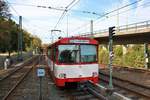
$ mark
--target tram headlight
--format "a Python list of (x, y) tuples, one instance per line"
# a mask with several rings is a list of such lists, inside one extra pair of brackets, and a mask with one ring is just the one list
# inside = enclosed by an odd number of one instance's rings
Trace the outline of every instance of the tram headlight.
[(95, 77), (99, 74), (97, 72), (93, 72), (92, 75), (94, 77)]
[(64, 73), (60, 73), (59, 76), (59, 78), (66, 78), (66, 74)]

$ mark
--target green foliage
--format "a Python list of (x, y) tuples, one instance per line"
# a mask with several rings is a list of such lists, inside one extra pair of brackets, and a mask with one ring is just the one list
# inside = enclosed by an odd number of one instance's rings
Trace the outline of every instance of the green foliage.
[[(132, 45), (134, 46), (129, 46), (127, 49), (128, 52), (124, 55), (123, 56), (123, 51), (122, 46), (114, 46), (114, 53), (113, 64), (116, 65), (124, 66), (135, 67), (144, 67), (144, 60), (145, 62), (144, 57), (144, 49), (142, 45)], [(107, 64), (109, 59), (108, 58), (108, 50), (104, 50), (101, 48), (99, 48), (99, 63), (103, 64)]]
[(108, 51), (106, 50), (101, 49), (103, 48), (99, 48), (99, 63), (104, 64), (108, 64)]
[(36, 36), (32, 36), (32, 46), (34, 49), (39, 48), (40, 48), (42, 43), (40, 39), (41, 38), (39, 38)]
[(32, 50), (31, 49), (31, 41), (32, 43), (31, 38), (30, 32), (29, 34), (27, 31), (23, 30), (23, 48), (24, 46), (23, 50), (28, 51)]
[(8, 52), (10, 53), (14, 51), (16, 52), (18, 48), (18, 33), (19, 35), (21, 31), (23, 35), (23, 50), (25, 51), (30, 50), (37, 47), (41, 47), (41, 41), (38, 37), (34, 36), (31, 36), (27, 31), (23, 30), (19, 30), (19, 28), (17, 24), (13, 21), (10, 19), (11, 15), (9, 12), (8, 6), (6, 2), (0, 0), (0, 52)]
[(138, 67), (144, 67), (144, 51), (141, 45), (135, 45), (131, 48), (129, 48), (128, 53), (123, 57), (125, 58), (124, 61), (125, 62), (127, 63), (124, 63), (124, 66)]
[(0, 44), (2, 47), (1, 49), (0, 47), (0, 51), (6, 52), (4, 51), (10, 51), (12, 48), (13, 44), (13, 40), (12, 39), (17, 37), (14, 37), (15, 34), (14, 31), (13, 27), (14, 29), (14, 24), (11, 20), (7, 20), (3, 18), (0, 18), (1, 21), (0, 26)]
[(122, 46), (118, 46), (114, 47), (114, 52), (115, 56), (120, 57), (123, 55), (123, 51)]
[(114, 49), (114, 55), (113, 64), (116, 65), (122, 65), (123, 62), (122, 61), (123, 51), (122, 46), (115, 46)]

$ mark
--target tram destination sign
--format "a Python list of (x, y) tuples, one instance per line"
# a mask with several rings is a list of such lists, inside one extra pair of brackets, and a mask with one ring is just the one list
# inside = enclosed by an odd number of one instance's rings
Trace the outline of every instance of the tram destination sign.
[(91, 41), (87, 40), (82, 40), (75, 39), (68, 41), (71, 43), (89, 43)]

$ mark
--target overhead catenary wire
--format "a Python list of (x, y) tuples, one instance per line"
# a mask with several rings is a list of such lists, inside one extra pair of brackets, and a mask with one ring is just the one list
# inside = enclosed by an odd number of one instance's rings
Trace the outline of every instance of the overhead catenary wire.
[[(150, 2), (147, 2), (143, 4), (132, 8), (128, 9), (124, 11), (118, 13), (120, 14), (130, 11), (137, 8), (142, 7), (145, 5), (148, 5), (145, 7), (150, 7), (150, 5), (147, 4), (150, 4)], [(115, 14), (110, 16), (109, 17), (109, 18), (117, 15)], [(100, 30), (95, 30), (98, 31), (102, 31)], [(100, 21), (106, 20), (104, 19)], [(87, 33), (89, 32), (85, 32), (83, 33)], [(104, 30), (106, 30), (105, 28)]]
[[(12, 9), (17, 15), (17, 16), (21, 16), (21, 14), (19, 14), (15, 8), (10, 4), (12, 3), (10, 3), (6, 0), (6, 1)], [(41, 27), (38, 27), (38, 26), (31, 23), (30, 24), (31, 24), (35, 27), (37, 27), (37, 29), (41, 29)], [(27, 18), (23, 17), (23, 18), (29, 22), (30, 22)], [(27, 25), (25, 22), (24, 25), (28, 26), (30, 25)], [(24, 26), (23, 27), (24, 29), (28, 29)], [(15, 17), (13, 17), (16, 21), (17, 21)], [(34, 31), (35, 32), (31, 31), (34, 32), (32, 34), (36, 35), (34, 33), (36, 32)], [(29, 6), (33, 6), (35, 5), (31, 5)], [(49, 6), (49, 8), (50, 8), (50, 7)], [(52, 7), (51, 6), (51, 8), (52, 8)], [(43, 28), (42, 27), (42, 29), (43, 29)]]
[(19, 16), (21, 15), (14, 9), (14, 7), (6, 0), (5, 0), (10, 6), (15, 13)]
[[(10, 3), (6, 0), (6, 1), (12, 9), (17, 15), (17, 16), (21, 16), (21, 14), (19, 14), (15, 8), (10, 4), (12, 3)], [(29, 24), (31, 24), (35, 27), (37, 27), (37, 29), (40, 29), (41, 27), (38, 26), (31, 23)], [(21, 17), (24, 19), (28, 21), (29, 23), (30, 21), (30, 20), (24, 17)], [(15, 21), (19, 20), (16, 18), (16, 17), (12, 16)], [(27, 28), (24, 26), (23, 27), (26, 31)], [(27, 25), (25, 22), (24, 25), (28, 26), (30, 25)], [(42, 29), (43, 28), (44, 28), (43, 26)], [(33, 6), (33, 5), (32, 4), (32, 6)]]
[(29, 4), (25, 4), (19, 3), (10, 3), (10, 4), (23, 6), (31, 7), (44, 8), (52, 9), (53, 10), (64, 11), (64, 9), (60, 7), (54, 7), (48, 6), (36, 5), (31, 4), (33, 5)]
[[(55, 26), (54, 27), (55, 30), (57, 28), (57, 26), (66, 14), (68, 10), (70, 10), (75, 5), (71, 6), (76, 0), (74, 0), (69, 5), (65, 7), (65, 9), (58, 20)], [(78, 1), (79, 1), (79, 0)], [(71, 6), (71, 7), (70, 6)], [(70, 8), (69, 8), (70, 7)]]
[(97, 20), (103, 17), (105, 17), (105, 16), (117, 11), (123, 9), (127, 7), (135, 4), (143, 0), (138, 0), (136, 1), (131, 3), (124, 6), (120, 7), (116, 9), (106, 13), (96, 19)]
[[(79, 0), (75, 3), (76, 0), (74, 0), (66, 6), (63, 12), (57, 22), (55, 26), (54, 27), (54, 31), (56, 29), (58, 25), (64, 17), (69, 10), (75, 5), (79, 2)], [(57, 37), (59, 36), (57, 35), (56, 33)]]
[[(118, 16), (116, 15), (120, 14), (130, 11), (139, 7), (141, 7), (145, 5), (150, 3), (150, 2), (147, 2), (143, 4), (132, 8), (128, 9), (124, 11), (119, 12), (118, 14), (114, 14), (110, 16), (104, 16), (107, 18), (113, 17), (114, 16)], [(104, 19), (100, 21), (106, 20)], [(97, 21), (96, 19), (95, 21)], [(136, 1), (136, 3), (137, 3), (137, 2)], [(120, 10), (121, 10), (121, 9), (120, 8)], [(110, 14), (111, 14), (111, 13), (110, 12)], [(103, 18), (104, 18), (105, 17), (103, 17)]]
[[(142, 1), (143, 0), (138, 0), (136, 1), (121, 7), (112, 11), (106, 13), (102, 15), (93, 21), (96, 21), (100, 19), (100, 18), (104, 18), (105, 16), (108, 17), (106, 16), (118, 10), (120, 10), (127, 7), (137, 3), (138, 2)], [(17, 14), (18, 16), (19, 14), (13, 7), (12, 5), (12, 9), (14, 9), (14, 10)], [(66, 10), (62, 9), (62, 11), (67, 11), (64, 13), (67, 13), (68, 9)], [(62, 20), (65, 15), (66, 14), (64, 14), (61, 19), (60, 22)], [(119, 12), (120, 15), (122, 12)], [(89, 12), (87, 11), (87, 13), (91, 13)], [(112, 16), (116, 16), (114, 15), (116, 14), (112, 15)], [(59, 21), (58, 25), (60, 23)], [(33, 6), (35, 5), (30, 5)], [(74, 1), (76, 0), (72, 0)], [(110, 15), (109, 17), (111, 17)], [(9, 4), (10, 4), (10, 3), (9, 2)], [(71, 6), (70, 5), (70, 7), (71, 7)], [(58, 9), (59, 9), (59, 8), (58, 7)], [(60, 9), (61, 9), (61, 8), (60, 7)], [(84, 12), (84, 11), (83, 10), (83, 12)], [(85, 12), (86, 12), (86, 11), (85, 10)], [(124, 10), (124, 12), (125, 12), (125, 11)], [(83, 25), (82, 26), (83, 28)], [(78, 28), (79, 30), (79, 27)]]
[[(143, 7), (144, 5), (148, 5), (145, 7), (150, 7), (150, 5), (147, 4), (150, 4), (150, 2), (147, 2), (143, 4), (132, 8), (128, 9), (124, 11), (118, 13), (120, 14), (130, 11), (139, 7)], [(112, 15), (110, 17), (116, 16), (116, 14)]]
[[(108, 12), (104, 14), (99, 17), (98, 17), (94, 20), (93, 21), (93, 22), (97, 21), (102, 18), (107, 17), (107, 15), (108, 15), (117, 11), (125, 8), (135, 4), (143, 0), (138, 0), (133, 2), (118, 8), (114, 10)], [(84, 28), (82, 24), (81, 26), (75, 29), (75, 30), (79, 29)], [(116, 13), (116, 15), (117, 15), (117, 14)], [(88, 22), (88, 24), (89, 24), (89, 23)]]
[[(98, 20), (100, 18), (104, 17), (109, 14), (124, 8), (137, 3), (143, 0), (138, 0), (136, 1), (126, 5), (114, 10), (104, 14), (103, 15), (99, 17), (95, 20), (94, 21)], [(33, 6), (46, 8), (46, 6), (42, 6), (30, 5), (25, 4), (21, 4), (19, 5), (29, 6)], [(65, 9), (65, 10), (60, 8), (48, 7), (48, 8), (58, 10), (64, 11), (62, 10), (67, 11), (69, 10)], [(86, 11), (82, 11), (80, 12), (86, 13), (90, 13), (98, 15), (97, 13), (93, 12)], [(14, 6), (11, 6), (12, 8), (16, 13), (16, 14), (20, 15), (19, 14), (13, 7)], [(9, 4), (18, 4), (16, 3), (10, 3), (6, 0)], [(69, 6), (76, 0), (74, 0), (70, 3), (71, 4), (67, 6)], [(59, 19), (62, 19), (64, 15), (61, 15), (63, 16)], [(78, 0), (78, 1), (79, 1), (80, 0)], [(77, 3), (77, 2), (76, 1), (76, 3)]]
[[(53, 10), (64, 11), (65, 9), (66, 8), (58, 7), (46, 6), (38, 5), (24, 4), (20, 3), (16, 3), (13, 2), (9, 4), (16, 5), (25, 6), (32, 7), (45, 8)], [(78, 10), (73, 9), (70, 11), (75, 12), (82, 13), (95, 15), (99, 16), (103, 15), (102, 14), (92, 11)], [(76, 2), (77, 4), (79, 0)], [(67, 9), (66, 11), (68, 11)]]

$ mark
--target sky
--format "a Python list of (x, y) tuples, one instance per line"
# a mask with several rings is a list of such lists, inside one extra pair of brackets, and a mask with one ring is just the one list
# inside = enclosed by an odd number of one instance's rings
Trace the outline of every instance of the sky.
[[(93, 31), (96, 31), (106, 29), (111, 26), (118, 26), (130, 24), (145, 21), (150, 20), (150, 1), (148, 0), (3, 0), (7, 2), (8, 2), (10, 7), (10, 11), (12, 14), (12, 19), (18, 23), (19, 23), (19, 16), (22, 16), (22, 21), (23, 29), (27, 30), (30, 34), (38, 36), (41, 39), (43, 43), (51, 43), (53, 39), (53, 41), (57, 40), (57, 38), (61, 36), (62, 37), (73, 36), (81, 34), (81, 33), (90, 32), (90, 21), (93, 20)], [(137, 1), (139, 1), (139, 2), (114, 12), (107, 14), (108, 13), (119, 8)], [(58, 22), (62, 14), (68, 5), (67, 10), (67, 11), (62, 19)], [(61, 30), (61, 32), (57, 31), (50, 32), (55, 29), (56, 30)], [(74, 2), (69, 6), (68, 6), (71, 2)], [(51, 9), (49, 8), (47, 7), (51, 7)]]

